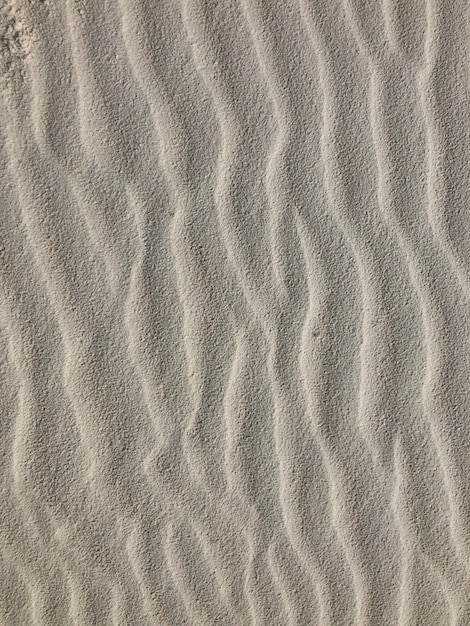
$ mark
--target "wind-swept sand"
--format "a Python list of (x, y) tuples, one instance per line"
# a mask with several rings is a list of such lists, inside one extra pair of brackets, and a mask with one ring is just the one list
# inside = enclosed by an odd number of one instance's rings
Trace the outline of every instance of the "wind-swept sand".
[(470, 4), (462, 0), (3, 0), (0, 10), (1, 402), (0, 622), (1, 626), (386, 625), (470, 625), (470, 88)]

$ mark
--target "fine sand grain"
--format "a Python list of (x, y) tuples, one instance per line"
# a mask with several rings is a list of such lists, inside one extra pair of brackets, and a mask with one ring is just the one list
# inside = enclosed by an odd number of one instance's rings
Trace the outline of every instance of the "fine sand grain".
[(0, 436), (0, 626), (85, 626), (469, 626), (470, 620), (470, 3), (459, 0), (0, 0)]

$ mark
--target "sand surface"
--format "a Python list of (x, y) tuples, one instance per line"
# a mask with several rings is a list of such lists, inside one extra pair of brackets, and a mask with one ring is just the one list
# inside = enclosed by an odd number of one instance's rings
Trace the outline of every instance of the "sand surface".
[(1, 0), (0, 5), (0, 411), (0, 626), (311, 626), (469, 626), (470, 618), (470, 5), (464, 0)]

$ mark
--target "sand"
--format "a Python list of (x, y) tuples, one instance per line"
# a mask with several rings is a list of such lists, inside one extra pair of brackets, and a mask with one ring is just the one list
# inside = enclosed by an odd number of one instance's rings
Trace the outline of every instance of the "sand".
[(0, 9), (0, 162), (1, 406), (0, 619), (1, 626), (368, 625), (465, 626), (470, 624), (470, 84), (470, 4), (461, 0), (4, 0)]

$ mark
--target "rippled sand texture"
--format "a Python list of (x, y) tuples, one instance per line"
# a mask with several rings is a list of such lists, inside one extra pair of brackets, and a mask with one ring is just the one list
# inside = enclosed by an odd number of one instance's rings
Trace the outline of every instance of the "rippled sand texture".
[(1, 555), (0, 622), (1, 626), (386, 625), (470, 625), (470, 88), (470, 7), (466, 0), (62, 0), (4, 0), (0, 9), (1, 259)]

